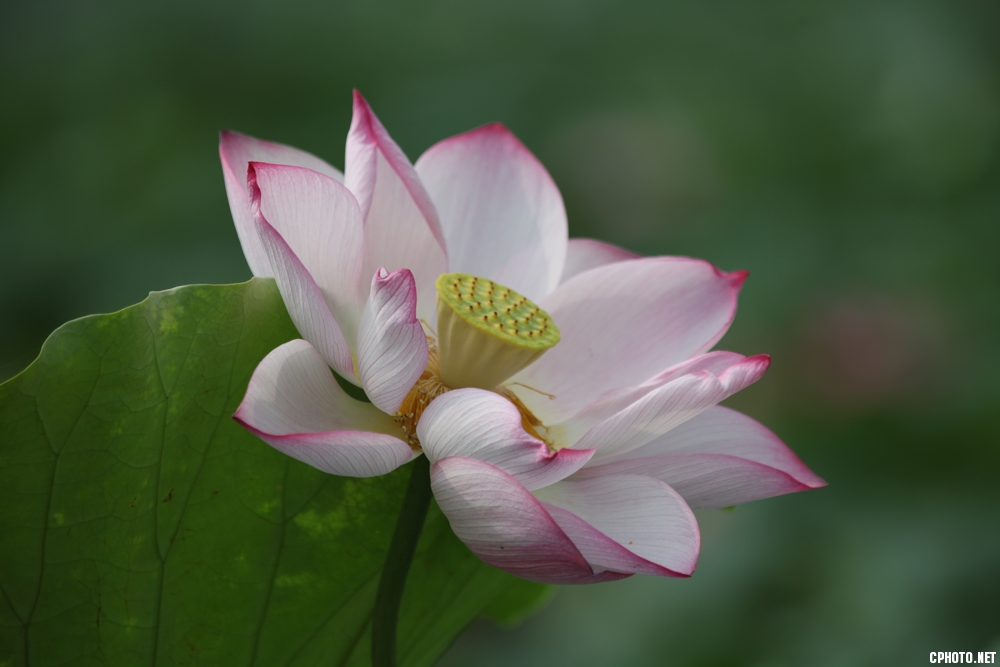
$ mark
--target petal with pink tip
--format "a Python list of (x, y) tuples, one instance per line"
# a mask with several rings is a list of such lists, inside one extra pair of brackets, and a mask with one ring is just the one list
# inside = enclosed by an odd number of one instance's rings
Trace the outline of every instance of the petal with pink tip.
[(675, 488), (693, 509), (724, 508), (760, 499), (814, 488), (800, 482), (787, 473), (751, 460), (722, 454), (673, 454), (675, 455), (650, 456), (619, 461), (615, 460), (586, 469), (579, 474), (582, 479), (594, 475), (627, 474), (643, 475), (661, 480)]
[(715, 406), (643, 447), (618, 456), (613, 460), (622, 460), (659, 455), (690, 454), (710, 453), (737, 456), (758, 462), (786, 472), (805, 484), (818, 488), (826, 483), (817, 476), (768, 428), (746, 415), (722, 406)]
[(347, 141), (345, 183), (357, 199), (364, 222), (364, 248), (362, 275), (373, 275), (382, 265), (392, 271), (402, 268), (409, 268), (414, 276), (418, 291), (418, 315), (428, 321), (435, 321), (435, 281), (440, 274), (446, 272), (448, 264), (445, 241), (434, 206), (418, 176), (398, 145), (394, 142), (359, 92), (354, 90), (354, 113)]
[(360, 379), (368, 397), (383, 412), (394, 415), (409, 391), (425, 369), (428, 357), (427, 339), (421, 324), (416, 317), (417, 296), (413, 277), (409, 270), (403, 269), (390, 273), (381, 267), (372, 279), (369, 297), (361, 318), (358, 345), (358, 363)]
[(681, 574), (638, 556), (573, 513), (552, 504), (543, 502), (543, 507), (578, 548), (593, 568), (598, 571), (603, 570), (632, 574), (649, 574), (661, 576), (690, 576), (686, 574)]
[(306, 340), (294, 340), (275, 349), (260, 362), (250, 381), (246, 394), (233, 419), (280, 451), (328, 473), (354, 477), (374, 476), (387, 473), (412, 459), (413, 453), (410, 447), (396, 436), (398, 428), (391, 418), (372, 405), (352, 399), (340, 388), (322, 357)]
[(357, 384), (353, 366), (353, 360), (348, 344), (324, 299), (320, 290), (302, 263), (280, 235), (257, 210), (255, 214), (255, 221), (261, 243), (267, 254), (275, 275), (275, 280), (289, 315), (301, 335), (314, 346), (328, 365), (349, 381)]
[(219, 149), (227, 194), (236, 229), (246, 258), (253, 274), (260, 277), (269, 277), (273, 275), (265, 252), (258, 239), (254, 224), (247, 187), (247, 175), (248, 163), (254, 161), (301, 166), (319, 172), (339, 181), (344, 181), (341, 172), (317, 157), (305, 152), (285, 145), (264, 141), (234, 132), (225, 131), (220, 133), (220, 144)]
[(560, 284), (565, 282), (576, 275), (590, 269), (616, 262), (640, 258), (640, 255), (611, 244), (587, 238), (573, 238), (568, 241), (566, 260)]
[(447, 517), (455, 534), (484, 562), (531, 581), (557, 584), (584, 583), (621, 578), (626, 575), (611, 572), (595, 573), (581, 553), (534, 496), (511, 476), (489, 463), (472, 458), (448, 457), (438, 461), (431, 467), (431, 484), (437, 503)]
[(424, 452), (432, 463), (454, 456), (474, 458), (494, 465), (513, 477), (527, 489), (532, 490), (557, 482), (579, 470), (592, 456), (593, 450), (563, 449), (555, 453), (551, 452), (546, 444), (526, 432), (522, 425), (522, 418), (516, 407), (508, 400), (490, 391), (467, 388), (452, 391), (436, 398), (424, 412), (417, 426), (417, 433)]
[[(618, 412), (594, 425), (574, 445), (579, 448), (596, 448), (594, 461), (632, 450), (642, 446), (756, 381), (763, 375), (769, 364), (769, 357), (762, 355), (747, 358), (731, 366), (718, 376), (707, 370), (698, 371), (669, 381)], [(578, 418), (585, 421), (585, 414)]]
[(360, 315), (364, 301), (360, 296), (360, 277), (362, 246), (362, 224), (357, 202), (344, 185), (326, 176), (306, 168), (253, 162), (249, 168), (247, 177), (252, 210), (258, 211), (281, 236), (312, 277), (345, 336), (352, 351), (356, 349), (356, 337)]
[(782, 494), (825, 486), (826, 482), (816, 475), (771, 431), (749, 417), (718, 405), (707, 410), (642, 447), (611, 458), (607, 462), (581, 471), (580, 475), (628, 473), (645, 474), (669, 483), (695, 508), (713, 508), (724, 507)]
[(437, 209), (448, 250), (449, 270), (486, 277), (536, 300), (548, 295), (559, 282), (566, 256), (567, 222), (561, 194), (545, 168), (525, 146), (502, 124), (493, 123), (438, 143), (426, 151), (417, 162), (416, 169)]
[[(688, 577), (695, 569), (700, 546), (700, 533), (693, 513), (678, 493), (659, 480), (639, 475), (601, 475), (579, 479), (575, 477), (536, 491), (535, 496), (544, 503), (562, 508), (598, 532), (588, 531), (583, 525), (553, 514), (554, 518), (594, 566)], [(600, 534), (642, 559), (669, 571), (654, 571), (637, 560), (630, 560), (620, 551), (603, 541)]]
[(710, 349), (726, 331), (735, 313), (737, 295), (746, 273), (724, 274), (705, 261), (679, 257), (655, 257), (611, 263), (584, 272), (564, 283), (540, 303), (561, 331), (561, 342), (513, 379), (555, 396), (554, 400), (543, 399), (536, 393), (514, 387), (519, 397), (546, 424), (562, 422), (607, 391), (635, 386), (649, 379), (652, 373), (671, 366)]
[(561, 426), (563, 437), (559, 444), (572, 444), (594, 425), (628, 407), (651, 392), (680, 377), (707, 370), (712, 375), (719, 376), (728, 369), (746, 359), (743, 355), (725, 351), (713, 351), (687, 360), (664, 371), (638, 386), (609, 391), (585, 407), (576, 415)]
[(281, 452), (326, 473), (346, 477), (372, 477), (384, 475), (409, 462), (415, 455), (407, 444), (389, 435), (359, 431), (339, 431), (320, 433), (307, 433), (283, 435), (271, 435), (244, 424), (245, 428)]
[[(692, 357), (667, 369), (645, 382), (643, 386), (657, 387), (681, 376), (701, 371), (708, 371), (715, 375), (720, 375), (731, 367), (744, 361), (748, 358), (738, 353), (720, 350), (716, 350)], [(758, 355), (762, 358), (770, 358), (765, 355)]]

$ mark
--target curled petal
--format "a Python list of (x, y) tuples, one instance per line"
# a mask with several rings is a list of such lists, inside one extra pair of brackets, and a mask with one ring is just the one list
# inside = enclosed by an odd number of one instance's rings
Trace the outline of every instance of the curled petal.
[(428, 321), (434, 321), (435, 290), (434, 282), (440, 274), (447, 271), (447, 258), (445, 241), (434, 205), (409, 161), (382, 125), (360, 93), (355, 90), (353, 118), (347, 141), (345, 183), (357, 199), (364, 222), (364, 248), (362, 275), (369, 276), (383, 266), (392, 271), (402, 268), (411, 269), (418, 289), (418, 315)]
[(389, 435), (359, 431), (336, 431), (332, 432), (291, 434), (276, 436), (256, 429), (244, 423), (243, 426), (279, 451), (326, 473), (347, 477), (371, 477), (386, 474), (413, 459), (414, 453), (407, 444)]
[(250, 381), (246, 394), (233, 419), (280, 451), (328, 473), (354, 477), (364, 477), (384, 474), (411, 460), (413, 453), (409, 446), (394, 435), (399, 430), (390, 417), (371, 405), (352, 399), (340, 388), (322, 357), (306, 340), (295, 340), (276, 348), (259, 364)]
[(640, 385), (656, 372), (711, 349), (727, 329), (735, 313), (736, 298), (745, 273), (725, 274), (703, 261), (677, 257), (656, 257), (610, 263), (581, 273), (562, 284), (539, 304), (547, 311), (561, 331), (561, 342), (513, 379), (554, 395), (555, 400), (542, 399), (534, 392), (518, 390), (518, 395), (544, 423), (559, 423), (575, 414), (605, 391)]
[(416, 316), (417, 295), (412, 274), (406, 268), (390, 273), (382, 267), (372, 279), (370, 294), (361, 318), (359, 333), (358, 352), (359, 375), (367, 396), (380, 410), (393, 415), (425, 368), (428, 357), (427, 338)]
[(569, 435), (566, 442), (574, 442), (595, 424), (619, 412), (664, 385), (683, 376), (705, 371), (715, 376), (720, 376), (729, 368), (744, 361), (746, 357), (736, 353), (721, 351), (713, 351), (687, 360), (664, 371), (638, 386), (609, 391), (604, 394), (597, 400), (583, 408), (580, 413), (568, 421), (564, 427)]
[(344, 180), (342, 173), (319, 158), (300, 150), (287, 146), (261, 140), (234, 132), (220, 132), (220, 144), (219, 149), (227, 194), (238, 236), (246, 258), (254, 275), (260, 277), (269, 277), (273, 275), (266, 254), (257, 237), (247, 189), (247, 169), (250, 162), (256, 161), (305, 167), (340, 181)]
[(333, 368), (343, 377), (356, 383), (352, 357), (347, 341), (327, 305), (319, 288), (300, 260), (280, 235), (256, 209), (254, 213), (259, 239), (268, 256), (280, 292), (290, 317), (301, 335), (315, 347), (329, 366)]
[(696, 453), (710, 453), (731, 455), (753, 460), (786, 472), (806, 484), (818, 488), (826, 483), (817, 476), (770, 430), (746, 415), (722, 406), (716, 406), (639, 450), (622, 455), (615, 459), (641, 458), (645, 456)]
[(435, 399), (423, 414), (417, 426), (417, 433), (424, 451), (432, 463), (451, 457), (469, 457), (492, 464), (514, 478), (529, 491), (557, 482), (579, 470), (594, 455), (592, 450), (563, 449), (553, 454), (545, 443), (527, 433), (522, 426), (522, 418), (516, 407), (506, 399), (492, 392), (468, 388), (451, 391)]
[[(700, 535), (694, 515), (679, 494), (661, 481), (641, 475), (600, 475), (579, 479), (575, 477), (536, 491), (535, 495), (547, 505), (553, 505), (574, 515), (570, 517), (556, 513), (551, 514), (594, 566), (629, 572), (641, 572), (687, 577), (694, 572), (700, 547)], [(608, 541), (613, 542), (637, 558), (630, 557)]]
[(661, 576), (689, 576), (671, 570), (637, 555), (573, 513), (550, 503), (543, 503), (543, 507), (578, 548), (593, 568), (597, 570), (608, 570), (621, 573), (636, 574), (649, 574)]
[(731, 366), (717, 376), (706, 370), (684, 375), (662, 385), (628, 406), (590, 428), (576, 444), (577, 448), (596, 448), (595, 459), (604, 459), (642, 446), (756, 381), (763, 375), (769, 364), (769, 356), (761, 355), (747, 358)]
[[(362, 222), (357, 202), (344, 185), (325, 175), (301, 167), (252, 162), (247, 175), (252, 210), (265, 219), (278, 232), (312, 277), (348, 341), (352, 351), (356, 349), (356, 334), (364, 299), (361, 295), (360, 276), (362, 248)], [(367, 295), (366, 283), (363, 292)]]
[(475, 459), (460, 457), (448, 457), (438, 461), (431, 467), (431, 483), (436, 501), (448, 519), (455, 534), (484, 562), (531, 581), (562, 584), (585, 583), (621, 578), (628, 575), (611, 572), (595, 573), (581, 553), (534, 496), (511, 476), (491, 464)]
[(567, 230), (566, 214), (558, 188), (542, 164), (509, 130), (497, 122), (442, 141), (422, 154), (415, 167), (438, 211), (449, 255), (449, 270), (485, 276), (536, 300), (548, 295), (558, 284), (566, 256)]
[(627, 473), (649, 475), (668, 483), (683, 496), (690, 506), (697, 509), (726, 507), (768, 497), (825, 486), (826, 482), (817, 476), (772, 432), (749, 417), (718, 405), (704, 412), (642, 447), (611, 458), (605, 463), (580, 471), (582, 476)]
[[(690, 358), (663, 371), (641, 385), (642, 388), (654, 389), (684, 375), (695, 373), (701, 371), (707, 371), (717, 376), (721, 375), (732, 367), (745, 361), (747, 357), (737, 353), (717, 350)], [(767, 359), (767, 355), (760, 355), (760, 359)]]
[(639, 258), (640, 255), (611, 244), (587, 238), (574, 238), (568, 240), (566, 261), (560, 281), (560, 285), (576, 275), (590, 269), (616, 262)]

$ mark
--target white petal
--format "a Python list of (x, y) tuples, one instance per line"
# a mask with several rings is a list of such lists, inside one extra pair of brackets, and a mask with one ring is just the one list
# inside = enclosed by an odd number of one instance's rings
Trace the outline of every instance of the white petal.
[(568, 241), (566, 261), (560, 283), (565, 282), (576, 275), (590, 269), (616, 262), (639, 258), (640, 255), (605, 242), (584, 238), (573, 238)]
[(583, 556), (534, 496), (509, 475), (491, 464), (471, 458), (449, 457), (436, 462), (431, 468), (431, 482), (436, 501), (448, 519), (455, 534), (484, 562), (531, 581), (562, 584), (583, 583), (621, 578), (621, 574), (608, 572), (596, 575)]
[(638, 386), (619, 389), (607, 392), (585, 407), (576, 415), (562, 424), (561, 428), (564, 433), (561, 444), (573, 444), (595, 424), (617, 413), (638, 401), (653, 391), (676, 379), (702, 371), (708, 371), (711, 375), (719, 376), (731, 367), (744, 361), (747, 358), (740, 354), (724, 351), (713, 351), (687, 360), (662, 372)]
[(559, 282), (566, 256), (567, 230), (566, 214), (558, 188), (537, 158), (503, 125), (495, 123), (445, 140), (429, 148), (417, 162), (416, 169), (438, 211), (449, 257), (449, 270), (486, 277), (537, 301), (551, 292)]
[(326, 473), (346, 477), (372, 477), (386, 474), (409, 462), (416, 455), (407, 444), (389, 435), (360, 431), (337, 431), (318, 433), (272, 435), (243, 424), (247, 429), (281, 452)]
[(723, 336), (735, 314), (736, 298), (745, 273), (725, 274), (703, 261), (673, 257), (660, 257), (615, 262), (586, 271), (567, 281), (540, 303), (561, 331), (561, 342), (513, 379), (556, 396), (550, 401), (533, 392), (513, 387), (519, 396), (545, 424), (555, 424), (570, 417), (607, 391), (639, 385), (662, 370), (708, 350)]
[(352, 399), (339, 387), (322, 356), (304, 340), (295, 340), (276, 348), (258, 365), (247, 388), (247, 393), (234, 417), (242, 425), (282, 452), (326, 472), (343, 476), (361, 477), (385, 474), (413, 458), (412, 449), (396, 436), (399, 431), (393, 420), (372, 405)]
[(417, 295), (412, 274), (404, 269), (391, 273), (382, 268), (373, 276), (369, 298), (362, 315), (359, 333), (358, 354), (359, 375), (366, 393), (372, 403), (388, 414), (394, 414), (409, 391), (425, 369), (428, 357), (427, 339), (421, 324), (416, 318)]
[(542, 503), (543, 507), (584, 556), (595, 571), (610, 571), (630, 574), (649, 574), (661, 576), (689, 576), (671, 570), (637, 555), (573, 513), (550, 503)]
[(407, 267), (414, 274), (418, 292), (418, 316), (429, 322), (434, 322), (436, 293), (434, 283), (439, 275), (446, 272), (448, 265), (445, 242), (434, 206), (409, 161), (384, 128), (361, 95), (355, 90), (353, 119), (347, 141), (345, 182), (358, 201), (364, 222), (364, 252), (362, 275), (371, 275), (382, 266), (391, 271)]
[(301, 335), (316, 348), (329, 366), (335, 369), (342, 377), (356, 383), (352, 356), (347, 342), (312, 277), (278, 232), (255, 210), (255, 221), (259, 238), (273, 268), (276, 282), (290, 317)]
[(655, 477), (671, 485), (693, 508), (712, 508), (725, 507), (786, 493), (822, 487), (827, 483), (817, 476), (772, 432), (749, 417), (718, 405), (709, 409), (644, 446), (609, 459), (607, 463), (580, 471), (581, 475), (627, 473), (640, 473)]
[[(694, 571), (700, 547), (700, 535), (694, 515), (678, 493), (659, 480), (639, 475), (603, 475), (579, 479), (575, 477), (536, 491), (535, 495), (543, 502), (563, 508), (636, 555), (682, 576), (689, 575)], [(592, 562), (595, 566), (620, 567), (626, 564), (607, 550), (602, 550), (605, 558), (614, 558), (616, 562)], [(595, 542), (587, 559), (601, 557)], [(574, 528), (567, 522), (565, 530)]]
[(259, 241), (254, 227), (247, 187), (248, 162), (257, 161), (306, 167), (340, 181), (344, 178), (339, 171), (322, 160), (306, 152), (287, 146), (261, 140), (234, 132), (221, 132), (219, 149), (227, 194), (236, 229), (246, 258), (254, 275), (260, 277), (269, 277), (273, 275), (265, 252)]
[(574, 446), (578, 448), (597, 448), (594, 460), (602, 459), (640, 447), (751, 384), (761, 377), (769, 365), (769, 358), (765, 355), (743, 359), (717, 376), (706, 369), (671, 380), (620, 411), (596, 424)]
[(358, 325), (364, 299), (360, 294), (368, 292), (367, 275), (362, 289), (360, 273), (363, 249), (361, 216), (356, 200), (343, 184), (307, 168), (253, 162), (247, 175), (252, 204), (281, 236), (313, 278), (351, 347), (355, 352)]
[(545, 443), (528, 434), (522, 426), (522, 418), (516, 407), (506, 399), (492, 392), (476, 389), (459, 389), (447, 393), (435, 399), (423, 414), (417, 426), (417, 432), (424, 452), (432, 463), (450, 457), (470, 457), (495, 465), (530, 490), (551, 484), (568, 476), (580, 469), (590, 458), (593, 452), (565, 448), (553, 454)]

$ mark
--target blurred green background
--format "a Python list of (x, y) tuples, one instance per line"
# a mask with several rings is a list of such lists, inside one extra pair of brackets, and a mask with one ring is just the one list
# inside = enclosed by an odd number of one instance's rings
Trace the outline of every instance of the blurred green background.
[(410, 159), (445, 137), (497, 119), (508, 125), (546, 164), (565, 196), (572, 235), (597, 237), (645, 254), (688, 254), (752, 273), (724, 349), (774, 355), (768, 377), (729, 403), (771, 426), (831, 485), (825, 489), (700, 515), (705, 539), (698, 573), (689, 581), (634, 578), (620, 583), (562, 589), (546, 610), (511, 631), (477, 621), (442, 660), (441, 665), (650, 666), (925, 665), (930, 651), (1000, 650), (1000, 299), (1000, 3), (984, 1), (623, 3), (610, 1), (349, 3), (263, 2), (6, 2), (0, 34), (0, 380), (16, 374), (32, 360), (48, 332), (70, 318), (125, 308), (152, 291), (189, 283), (242, 281), (250, 277), (230, 218), (217, 155), (217, 130), (227, 128), (305, 148), (342, 167), (352, 87), (359, 87)]

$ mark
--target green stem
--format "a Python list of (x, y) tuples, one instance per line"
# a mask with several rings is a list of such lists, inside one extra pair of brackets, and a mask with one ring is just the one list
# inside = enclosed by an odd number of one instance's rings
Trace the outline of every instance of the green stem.
[(407, 576), (423, 526), (431, 497), (429, 463), (426, 456), (421, 456), (412, 463), (410, 480), (382, 572), (376, 596), (372, 619), (372, 667), (396, 667), (397, 625), (400, 605)]

